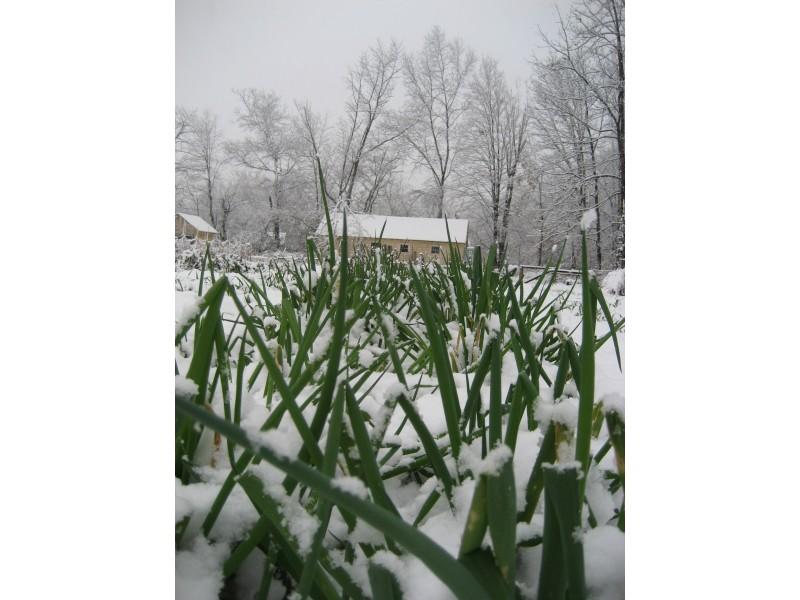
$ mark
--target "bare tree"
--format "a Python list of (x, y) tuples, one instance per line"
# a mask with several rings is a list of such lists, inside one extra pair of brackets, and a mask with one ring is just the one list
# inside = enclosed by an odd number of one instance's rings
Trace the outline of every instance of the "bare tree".
[(500, 231), (499, 250), (499, 262), (503, 262), (506, 256), (508, 227), (514, 190), (522, 155), (527, 143), (528, 127), (528, 113), (527, 108), (518, 97), (513, 94), (509, 93), (507, 97), (507, 103), (502, 125), (502, 137), (504, 141), (502, 148), (504, 155), (505, 178), (504, 203), (502, 211), (502, 227)]
[(376, 45), (363, 54), (356, 65), (349, 70), (346, 80), (349, 88), (349, 96), (346, 106), (346, 116), (340, 121), (338, 150), (339, 162), (335, 188), (338, 193), (338, 199), (350, 205), (365, 157), (374, 152), (379, 151), (402, 135), (402, 131), (398, 132), (391, 128), (378, 130), (378, 121), (386, 113), (388, 104), (392, 97), (399, 68), (400, 46), (393, 40), (387, 47), (379, 40)]
[(625, 49), (624, 0), (585, 0), (583, 4), (576, 7), (576, 16), (580, 25), (578, 39), (586, 41), (592, 52), (596, 55), (601, 84), (596, 85), (598, 98), (605, 107), (614, 125), (619, 183), (617, 234), (615, 238), (615, 249), (617, 266), (624, 268), (625, 263), (625, 78), (624, 57)]
[(362, 212), (369, 213), (373, 212), (376, 201), (387, 193), (387, 187), (395, 176), (402, 162), (403, 155), (399, 146), (395, 144), (388, 144), (382, 148), (365, 156), (362, 160), (362, 175), (357, 186), (359, 202), (358, 207)]
[[(552, 180), (551, 191), (560, 192), (561, 198), (551, 200), (553, 207), (560, 205), (563, 210), (563, 228), (571, 234), (574, 242), (578, 244), (577, 225), (581, 214), (591, 207), (597, 212), (595, 242), (596, 266), (602, 268), (602, 233), (601, 224), (606, 221), (601, 215), (601, 204), (599, 179), (606, 173), (606, 165), (598, 164), (598, 147), (604, 132), (604, 113), (588, 87), (570, 69), (565, 68), (562, 57), (551, 55), (542, 60), (533, 60), (536, 76), (533, 87), (535, 102), (531, 111), (540, 152), (541, 168)], [(578, 50), (574, 50), (573, 63), (582, 65), (584, 61)]]
[(492, 230), (491, 237), (498, 250), (498, 258), (501, 262), (506, 257), (508, 225), (520, 163), (527, 141), (529, 114), (522, 99), (509, 88), (505, 76), (494, 59), (485, 56), (481, 61), (469, 87), (470, 109), (464, 165), (464, 175), (465, 191), (473, 196), (489, 214)]
[(268, 187), (267, 202), (272, 217), (269, 223), (272, 227), (272, 234), (275, 242), (280, 244), (281, 238), (280, 210), (283, 206), (284, 194), (284, 181), (292, 172), (298, 164), (298, 145), (292, 134), (291, 124), (277, 95), (254, 89), (236, 90), (242, 105), (237, 111), (237, 122), (245, 135), (243, 139), (228, 144), (227, 149), (233, 161), (239, 165), (262, 174)]
[(176, 143), (180, 160), (176, 160), (176, 170), (184, 174), (189, 194), (193, 199), (198, 214), (205, 212), (213, 226), (217, 227), (219, 214), (216, 195), (220, 176), (227, 159), (223, 151), (223, 139), (219, 130), (217, 117), (206, 111), (201, 114), (195, 112), (179, 111), (182, 120), (176, 119)]
[(624, 52), (625, 37), (624, 24), (624, 0), (583, 0), (572, 9), (567, 21), (559, 13), (560, 31), (558, 38), (553, 40), (543, 36), (549, 49), (562, 68), (579, 80), (591, 94), (592, 98), (602, 107), (611, 126), (599, 131), (601, 138), (610, 137), (614, 142), (617, 188), (613, 193), (616, 203), (614, 246), (615, 261), (618, 267), (624, 267), (625, 258), (624, 237), (625, 203), (625, 89)]
[(329, 161), (327, 150), (327, 120), (314, 112), (308, 102), (301, 104), (295, 101), (296, 116), (294, 122), (302, 147), (300, 152), (312, 179), (315, 193), (316, 208), (321, 209), (321, 192), (319, 184), (318, 159), (323, 169), (323, 175), (327, 176), (327, 168)]
[(176, 154), (181, 151), (182, 145), (190, 133), (192, 122), (196, 117), (196, 113), (178, 105), (175, 114), (175, 138)]
[(459, 120), (466, 108), (464, 97), (467, 80), (475, 62), (474, 52), (465, 48), (460, 40), (447, 41), (444, 33), (437, 25), (426, 35), (422, 49), (417, 55), (406, 55), (403, 60), (403, 72), (408, 97), (404, 111), (408, 122), (403, 139), (411, 148), (417, 164), (430, 172), (437, 190), (436, 216), (442, 218), (444, 211), (446, 182), (452, 172), (456, 153), (456, 129)]
[(184, 147), (191, 131), (191, 125), (194, 118), (196, 118), (195, 111), (191, 111), (181, 106), (176, 106), (175, 117), (175, 187), (176, 207), (181, 207), (185, 205), (188, 199), (192, 198), (190, 187), (190, 179), (188, 175), (187, 160)]
[(383, 189), (383, 192), (376, 202), (376, 205), (380, 207), (381, 211), (391, 215), (404, 216), (420, 216), (423, 206), (421, 206), (419, 191), (409, 189), (406, 181), (403, 178), (397, 177), (391, 179)]
[(240, 199), (239, 181), (236, 177), (223, 184), (219, 193), (220, 207), (217, 219), (217, 226), (222, 239), (229, 239), (229, 226), (232, 215), (238, 207)]

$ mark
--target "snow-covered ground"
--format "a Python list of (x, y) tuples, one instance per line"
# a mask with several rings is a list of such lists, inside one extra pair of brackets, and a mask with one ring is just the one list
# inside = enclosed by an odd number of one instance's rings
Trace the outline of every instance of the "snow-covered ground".
[[(242, 540), (259, 516), (240, 487), (236, 486), (207, 540), (197, 532), (230, 469), (224, 443), (215, 450), (209, 433), (203, 439), (208, 464), (200, 470), (204, 481), (185, 485), (176, 480), (176, 523), (190, 515), (189, 525), (176, 558), (176, 598), (183, 600), (215, 600), (223, 584), (221, 567), (235, 541)], [(589, 472), (585, 493), (599, 526), (585, 529), (583, 536), (587, 583), (592, 600), (612, 600), (624, 597), (624, 535), (615, 525), (601, 525), (611, 520), (621, 502), (621, 491), (612, 496), (599, 470), (613, 468), (613, 451)], [(442, 498), (418, 528), (456, 557), (476, 481), (468, 478), (454, 490), (455, 514), (451, 512)], [(410, 555), (400, 558), (391, 555), (386, 559), (397, 576), (406, 598), (437, 600), (454, 598), (450, 590), (418, 559)], [(388, 493), (405, 520), (412, 523), (435, 483), (433, 478), (420, 485), (412, 479), (398, 476), (385, 481)], [(518, 506), (524, 505), (525, 487), (542, 439), (541, 428), (529, 432), (524, 418), (513, 459)], [(617, 363), (613, 343), (609, 340), (596, 354), (596, 399), (613, 394), (624, 397), (624, 380)], [(445, 417), (435, 379), (425, 376), (415, 404), (433, 436), (446, 432)], [(297, 502), (284, 498), (284, 517), (301, 550), (308, 548), (318, 521)], [(535, 599), (542, 545), (519, 549), (517, 578), (526, 597)], [(360, 406), (376, 422), (381, 421), (386, 396), (398, 382), (394, 373), (374, 374), (364, 389), (378, 379)], [(257, 431), (268, 415), (263, 396), (264, 374), (242, 400), (242, 428)], [(236, 596), (249, 599), (257, 588), (266, 557), (256, 548), (236, 575)], [(176, 321), (196, 305), (198, 271), (183, 271), (176, 275)], [(397, 442), (407, 451), (421, 446), (414, 428), (406, 426), (395, 436), (404, 414), (398, 408), (390, 416), (385, 440)], [(370, 593), (364, 554), (358, 555), (353, 566), (333, 549), (330, 556), (349, 572), (369, 597)], [(577, 419), (577, 397), (571, 409), (567, 400), (556, 415), (545, 387), (537, 418)], [(579, 284), (559, 317), (560, 326), (572, 332), (580, 322), (580, 288)], [(284, 418), (277, 433), (288, 454), (296, 455), (302, 441), (289, 420)], [(265, 490), (276, 490), (284, 475), (280, 470), (263, 463), (249, 468), (263, 481)], [(334, 509), (326, 543), (332, 550), (336, 537), (347, 536), (347, 527), (338, 510)], [(541, 534), (543, 515), (535, 514), (531, 524), (521, 523), (517, 530), (518, 541)], [(383, 543), (382, 535), (362, 522), (349, 537), (358, 541)], [(503, 357), (503, 391), (517, 378), (517, 367), (511, 352)], [(191, 336), (176, 356), (179, 372), (185, 375), (190, 361)], [(462, 450), (461, 461), (480, 460), (481, 444), (480, 438)], [(615, 319), (624, 316), (624, 296), (606, 294)], [(385, 471), (411, 461), (399, 451), (381, 468)], [(463, 407), (467, 397), (466, 376), (456, 375), (457, 392)], [(237, 310), (228, 296), (222, 304), (223, 316), (233, 321)], [(282, 295), (277, 288), (268, 289), (269, 300), (279, 303)], [(269, 598), (283, 598), (281, 583), (274, 584)], [(484, 405), (489, 406), (488, 376), (481, 394)], [(604, 318), (598, 322), (597, 337), (609, 331)], [(618, 335), (624, 365), (625, 331)], [(556, 284), (550, 294), (562, 293), (567, 289), (566, 284)], [(308, 407), (303, 415), (311, 422), (314, 406)], [(214, 403), (215, 412), (223, 414), (220, 397)], [(555, 365), (545, 365), (551, 378), (555, 376)], [(576, 343), (580, 343), (580, 330), (573, 332)], [(365, 334), (351, 330), (351, 339)], [(592, 453), (601, 445), (593, 439)], [(488, 531), (483, 544), (491, 545)]]

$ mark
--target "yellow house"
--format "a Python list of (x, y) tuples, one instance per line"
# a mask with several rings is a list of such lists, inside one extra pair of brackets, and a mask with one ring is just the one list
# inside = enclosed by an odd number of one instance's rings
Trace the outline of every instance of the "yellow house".
[(204, 241), (209, 241), (215, 239), (218, 233), (212, 226), (199, 216), (185, 213), (175, 213), (175, 237), (195, 238)]
[[(445, 219), (347, 213), (348, 235), (348, 249), (352, 254), (358, 248), (370, 248), (380, 246), (393, 252), (399, 260), (408, 261), (443, 262), (446, 258), (449, 250), (448, 241), (448, 227), (450, 241), (463, 258), (468, 241), (468, 219), (447, 219), (447, 225)], [(337, 246), (339, 246), (343, 219), (341, 213), (336, 213), (331, 217)], [(324, 220), (317, 230), (317, 235), (326, 235), (327, 227)]]

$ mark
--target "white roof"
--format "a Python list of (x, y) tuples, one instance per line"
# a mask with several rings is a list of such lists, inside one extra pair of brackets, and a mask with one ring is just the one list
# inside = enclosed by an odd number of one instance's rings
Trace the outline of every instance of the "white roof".
[[(448, 242), (447, 228), (449, 228), (450, 240), (454, 243), (467, 243), (468, 223), (467, 219), (447, 219), (447, 226), (444, 219), (390, 216), (386, 215), (347, 213), (348, 236), (367, 238), (378, 238), (385, 223), (383, 238), (388, 239)], [(342, 235), (342, 213), (335, 213), (331, 219), (335, 235)], [(327, 226), (324, 218), (317, 230), (317, 235), (325, 235), (327, 231)]]
[(176, 213), (180, 216), (188, 223), (192, 226), (197, 230), (201, 232), (218, 233), (212, 226), (199, 216), (185, 213)]

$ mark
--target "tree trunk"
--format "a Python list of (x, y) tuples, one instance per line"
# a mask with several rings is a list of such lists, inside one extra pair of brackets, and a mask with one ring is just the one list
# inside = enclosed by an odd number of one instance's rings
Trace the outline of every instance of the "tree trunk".
[[(278, 214), (278, 211), (280, 207), (279, 196), (279, 175), (276, 173), (272, 186), (272, 193), (270, 196), (270, 206), (274, 209), (275, 213), (273, 217), (273, 231), (274, 241), (278, 247), (280, 243), (280, 218)], [(275, 169), (278, 173), (277, 161), (275, 161)], [(273, 199), (273, 194), (274, 196), (274, 202)]]
[(594, 184), (593, 196), (594, 204), (594, 208), (596, 212), (596, 220), (595, 224), (596, 228), (596, 247), (597, 269), (602, 269), (601, 224), (599, 202), (599, 186), (595, 155), (595, 143), (590, 140), (590, 155), (592, 163), (592, 172)]
[(616, 256), (618, 268), (625, 268), (625, 234), (624, 230), (625, 224), (625, 89), (624, 52), (621, 37), (621, 29), (620, 24), (623, 16), (618, 13), (616, 3), (612, 1), (611, 6), (615, 31), (616, 43), (618, 85), (617, 96), (617, 104), (618, 114), (616, 126), (618, 157), (619, 193), (618, 216), (619, 221), (618, 244)]
[(538, 248), (537, 263), (540, 267), (542, 265), (543, 255), (544, 231), (544, 222), (545, 220), (543, 203), (542, 196), (542, 183), (540, 178), (539, 185), (539, 203), (540, 215), (539, 219), (540, 223), (539, 232), (539, 239)]
[(493, 243), (496, 247), (498, 243), (499, 233), (498, 229), (499, 213), (499, 198), (493, 194), (492, 204), (493, 206)]
[(617, 133), (618, 165), (619, 189), (617, 224), (617, 232), (615, 241), (616, 249), (616, 264), (617, 268), (625, 268), (625, 157), (625, 150), (624, 101), (624, 89), (621, 87), (618, 93), (618, 105), (620, 113), (616, 129)]
[(320, 181), (320, 173), (321, 171), (320, 166), (315, 163), (314, 166), (314, 182), (315, 188), (316, 206), (317, 210), (321, 210), (324, 204), (322, 195), (326, 192), (321, 188), (319, 181)]
[(212, 183), (209, 175), (206, 180), (207, 188), (207, 197), (209, 205), (208, 209), (209, 213), (209, 216), (212, 226), (216, 228), (217, 224), (214, 212), (213, 202)]
[[(624, 129), (624, 123), (618, 128), (619, 174), (619, 182), (620, 187), (619, 192), (618, 215), (618, 233), (617, 264), (618, 268), (625, 268), (625, 168)], [(622, 97), (622, 91), (619, 96)], [(619, 101), (624, 102), (624, 100)]]
[(507, 247), (507, 243), (508, 221), (513, 194), (514, 185), (515, 171), (508, 174), (506, 189), (506, 196), (504, 205), (500, 247), (498, 248), (499, 254), (498, 264), (502, 264), (505, 259)]

